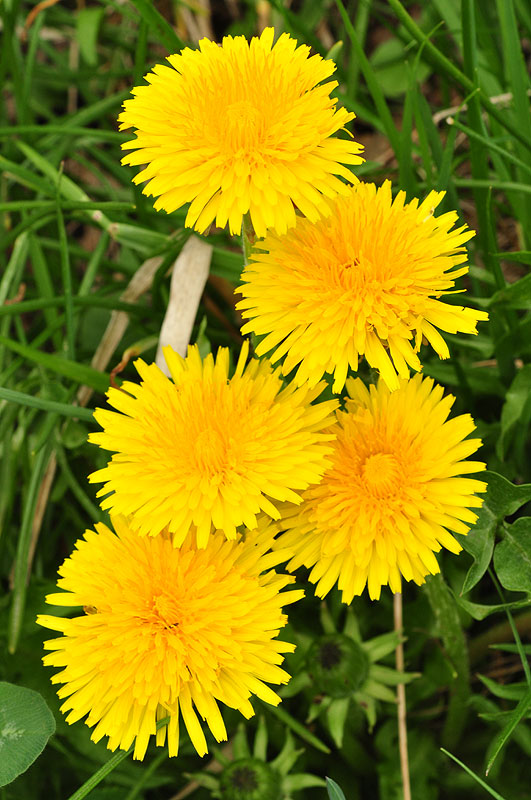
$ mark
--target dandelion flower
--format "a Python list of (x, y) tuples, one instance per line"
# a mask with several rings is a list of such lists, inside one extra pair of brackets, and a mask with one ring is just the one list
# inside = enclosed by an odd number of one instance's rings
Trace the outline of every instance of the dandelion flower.
[(285, 518), (286, 532), (280, 538), (282, 546), (295, 549), (296, 554), (287, 567), (294, 569), (302, 565), (311, 566), (310, 581), (317, 584), (316, 593), (322, 597), (337, 583), (345, 603), (350, 603), (355, 595), (360, 595), (367, 583), (370, 598), (378, 600), (382, 586), (389, 584), (393, 592), (401, 591), (401, 576), (422, 585), (427, 574), (440, 571), (434, 553), (444, 547), (456, 554), (462, 548), (451, 533), (466, 534), (478, 516), (470, 509), (483, 504), (475, 493), (485, 491), (486, 483), (458, 476), (484, 469), (484, 463), (465, 460), (478, 449), (482, 440), (465, 438), (476, 428), (469, 414), (447, 419), (454, 399), (451, 395), (443, 397), (443, 388), (418, 375), (409, 380), (401, 380), (397, 390), (391, 393), (382, 380), (368, 390), (360, 379), (348, 379), (347, 410), (337, 413), (339, 426), (332, 466), (325, 475), (320, 485), (307, 491), (302, 505)]
[(171, 212), (191, 202), (185, 224), (203, 233), (213, 221), (221, 228), (228, 224), (231, 234), (240, 233), (243, 215), (249, 211), (256, 234), (261, 237), (269, 227), (281, 233), (296, 223), (294, 204), (314, 222), (327, 208), (325, 199), (347, 190), (337, 176), (355, 180), (347, 164), (361, 164), (361, 145), (350, 139), (331, 138), (356, 115), (339, 108), (330, 94), (338, 82), (326, 81), (334, 72), (336, 64), (317, 55), (309, 56), (309, 47), (300, 45), (285, 32), (273, 45), (274, 29), (269, 28), (249, 42), (242, 36), (225, 36), (221, 46), (205, 38), (199, 42), (199, 50), (186, 49), (168, 57), (169, 65), (158, 65), (146, 77), (148, 85), (134, 88), (134, 97), (126, 101), (119, 119), (121, 129), (136, 128), (136, 138), (122, 146), (134, 151), (123, 159), (124, 165), (148, 165), (134, 178), (136, 184), (148, 180), (143, 193), (157, 197), (155, 208)]
[(432, 191), (421, 204), (416, 199), (406, 205), (404, 192), (399, 192), (393, 202), (390, 181), (378, 189), (371, 183), (361, 183), (349, 188), (348, 196), (335, 198), (330, 216), (314, 224), (301, 219), (294, 230), (281, 237), (271, 233), (257, 246), (252, 261), (242, 275), (243, 285), (238, 291), (244, 296), (237, 306), (249, 320), (241, 330), (265, 336), (257, 348), (258, 356), (273, 350), (273, 362), (286, 355), (282, 370), (286, 375), (299, 364), (296, 381), (315, 384), (325, 372), (334, 374), (334, 391), (341, 391), (350, 368), (356, 372), (361, 355), (377, 369), (391, 390), (398, 386), (398, 377), (408, 378), (408, 366), (418, 371), (421, 365), (417, 354), (424, 336), (442, 359), (449, 356), (448, 348), (437, 328), (450, 333), (476, 333), (476, 322), (487, 318), (487, 313), (442, 302), (438, 298), (451, 292), (456, 279), (468, 271), (467, 265), (456, 268), (466, 260), (465, 244), (474, 234), (464, 226), (451, 230), (458, 217), (454, 211), (434, 217), (433, 212), (445, 194)]
[[(178, 754), (180, 715), (198, 755), (207, 753), (207, 744), (199, 717), (205, 721), (217, 742), (227, 738), (218, 702), (238, 710), (248, 719), (254, 712), (249, 698), (253, 695), (276, 706), (280, 699), (267, 683), (286, 683), (290, 677), (280, 666), (285, 652), (292, 652), (295, 646), (275, 639), (288, 620), (281, 607), (299, 599), (303, 592), (294, 590), (279, 593), (293, 578), (276, 573), (272, 568), (286, 557), (269, 552), (277, 526), (265, 522), (244, 541), (229, 541), (219, 532), (210, 537), (206, 549), (196, 550), (190, 538), (180, 549), (174, 549), (168, 537), (140, 538), (123, 517), (114, 518), (117, 536), (103, 524), (96, 525), (97, 532), (88, 530), (59, 570), (58, 587), (66, 591), (49, 595), (46, 602), (59, 606), (83, 606), (86, 613), (73, 617), (42, 615), (37, 618), (38, 623), (63, 635), (45, 642), (45, 665), (62, 668), (51, 680), (62, 685), (58, 692), (68, 724), (85, 718), (95, 742), (107, 735), (109, 749), (127, 749), (135, 742), (134, 758), (143, 759), (151, 736), (155, 736), (157, 745), (167, 744), (170, 757)], [(169, 722), (157, 731), (157, 722), (167, 718)]]
[(190, 348), (186, 360), (167, 347), (164, 351), (173, 382), (154, 364), (148, 365), (139, 359), (135, 364), (143, 383), (125, 382), (120, 389), (110, 388), (107, 401), (118, 411), (98, 409), (94, 416), (104, 430), (90, 435), (89, 440), (115, 453), (106, 467), (89, 476), (89, 481), (106, 483), (99, 494), (113, 493), (102, 502), (102, 507), (132, 518), (131, 523), (140, 534), (156, 535), (168, 526), (176, 546), (180, 546), (191, 529), (196, 532), (198, 547), (205, 547), (212, 529), (223, 529), (228, 539), (236, 538), (238, 525), (256, 528), (256, 515), (261, 511), (275, 519), (281, 515), (271, 500), (300, 503), (300, 492), (319, 481), (330, 462), (326, 458), (332, 452), (335, 400), (310, 405), (323, 389), (323, 384), (313, 387), (284, 386), (280, 375), (265, 361), (252, 360), (245, 366), (249, 343), (244, 344), (233, 376), (229, 381), (229, 349), (220, 347), (215, 362), (211, 354), (202, 362), (196, 346)]

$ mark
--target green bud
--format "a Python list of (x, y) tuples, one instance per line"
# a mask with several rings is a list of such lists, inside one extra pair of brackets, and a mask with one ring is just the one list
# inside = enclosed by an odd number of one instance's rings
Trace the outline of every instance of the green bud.
[(369, 660), (367, 655), (359, 644), (344, 634), (335, 633), (321, 637), (314, 642), (308, 653), (307, 660), (307, 667), (315, 687), (319, 691), (333, 698), (347, 697), (362, 687), (368, 676), (369, 668)]
[(220, 787), (222, 800), (281, 800), (281, 776), (267, 764), (256, 758), (246, 758), (234, 761), (227, 767), (223, 771), (220, 778)]

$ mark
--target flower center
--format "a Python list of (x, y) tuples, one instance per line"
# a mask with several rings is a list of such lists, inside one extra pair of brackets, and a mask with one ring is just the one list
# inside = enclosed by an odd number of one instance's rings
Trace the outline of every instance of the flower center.
[(165, 628), (173, 628), (178, 626), (182, 618), (182, 611), (174, 598), (164, 594), (153, 596), (153, 611)]
[(395, 457), (390, 454), (378, 453), (368, 457), (365, 461), (362, 468), (362, 475), (370, 492), (377, 497), (383, 497), (392, 493), (396, 490), (400, 476), (400, 470), (399, 465)]
[(199, 433), (196, 440), (194, 450), (197, 467), (204, 473), (210, 475), (221, 472), (226, 467), (227, 461), (227, 449), (225, 441), (218, 431), (212, 428), (207, 428)]
[(258, 144), (263, 128), (263, 116), (258, 109), (247, 100), (242, 100), (231, 104), (226, 108), (225, 117), (225, 129), (224, 134), (227, 144), (232, 150), (240, 148), (253, 148)]

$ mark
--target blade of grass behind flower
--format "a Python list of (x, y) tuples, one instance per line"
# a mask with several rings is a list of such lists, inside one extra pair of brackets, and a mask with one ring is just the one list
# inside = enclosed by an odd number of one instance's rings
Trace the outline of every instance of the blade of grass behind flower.
[(13, 654), (16, 650), (23, 622), (26, 594), (26, 584), (28, 576), (28, 570), (33, 520), (37, 503), (39, 489), (52, 452), (51, 435), (47, 444), (35, 457), (27, 491), (24, 500), (22, 520), (18, 537), (14, 576), (14, 581), (8, 627), (8, 653)]
[(15, 390), (8, 389), (0, 386), (0, 400), (4, 400), (29, 407), (60, 414), (64, 416), (76, 418), (91, 422), (93, 421), (93, 410), (45, 399), (43, 398)]
[(49, 370), (68, 378), (76, 383), (90, 386), (103, 394), (107, 391), (109, 384), (108, 376), (93, 368), (70, 359), (63, 358), (58, 355), (47, 353), (19, 343), (4, 336), (0, 336), (0, 345), (19, 354)]
[(348, 36), (351, 42), (353, 55), (358, 61), (369, 91), (382, 122), (391, 145), (394, 152), (398, 157), (400, 149), (400, 138), (387, 104), (378, 80), (359, 40), (356, 32), (341, 0), (335, 0), (341, 16)]
[(157, 9), (154, 3), (149, 0), (130, 0), (144, 21), (157, 37), (162, 44), (168, 48), (169, 53), (176, 53), (184, 48), (185, 44), (176, 33), (173, 28)]
[[(528, 91), (530, 87), (530, 81), (523, 55), (517, 24), (513, 0), (496, 0), (502, 40), (502, 50), (505, 61), (505, 71), (513, 97), (513, 110), (508, 113), (529, 141), (531, 141), (531, 121)], [(531, 220), (531, 197), (524, 197), (523, 202), (523, 213), (520, 217), (521, 222)], [(531, 157), (528, 149), (519, 142), (515, 145), (520, 158), (531, 165)], [(528, 224), (522, 224), (522, 235), (527, 245), (531, 244), (531, 235)], [(517, 178), (523, 182), (527, 180), (526, 172), (517, 167)]]
[(466, 765), (455, 756), (444, 748), (440, 748), (442, 752), (456, 763), (471, 777), (493, 797), (497, 800), (505, 800), (505, 798), (497, 792), (478, 776)]
[[(404, 26), (411, 36), (420, 44), (425, 44), (425, 58), (430, 61), (438, 70), (444, 74), (454, 83), (462, 87), (466, 91), (471, 92), (475, 90), (474, 82), (457, 67), (430, 41), (426, 35), (409, 14), (400, 0), (387, 0), (398, 19)], [(488, 96), (483, 90), (479, 89), (478, 96), (482, 105), (490, 116), (494, 118), (531, 152), (531, 141), (527, 140), (525, 136), (510, 120), (507, 115), (493, 104)]]

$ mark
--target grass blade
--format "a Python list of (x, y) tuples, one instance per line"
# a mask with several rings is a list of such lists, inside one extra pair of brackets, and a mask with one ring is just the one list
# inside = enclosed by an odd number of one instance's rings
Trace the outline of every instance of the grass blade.
[(451, 753), (444, 748), (440, 748), (442, 752), (456, 763), (481, 786), (496, 800), (507, 800), (497, 792), (478, 776), (467, 766)]
[[(456, 67), (439, 49), (432, 44), (427, 36), (407, 12), (400, 0), (388, 0), (398, 19), (419, 44), (424, 44), (426, 57), (444, 73), (449, 79), (470, 93), (476, 89), (473, 81)], [(483, 90), (479, 89), (477, 94), (484, 109), (529, 150), (531, 150), (531, 141), (509, 120), (508, 116), (497, 108)]]
[(358, 61), (379, 116), (384, 126), (386, 133), (394, 152), (398, 157), (400, 149), (400, 138), (382, 91), (373, 69), (367, 57), (359, 40), (356, 32), (341, 0), (335, 0), (351, 43), (354, 56)]
[(49, 400), (18, 391), (0, 387), (0, 400), (4, 400), (26, 406), (39, 409), (90, 422), (93, 422), (93, 411), (88, 409)]

